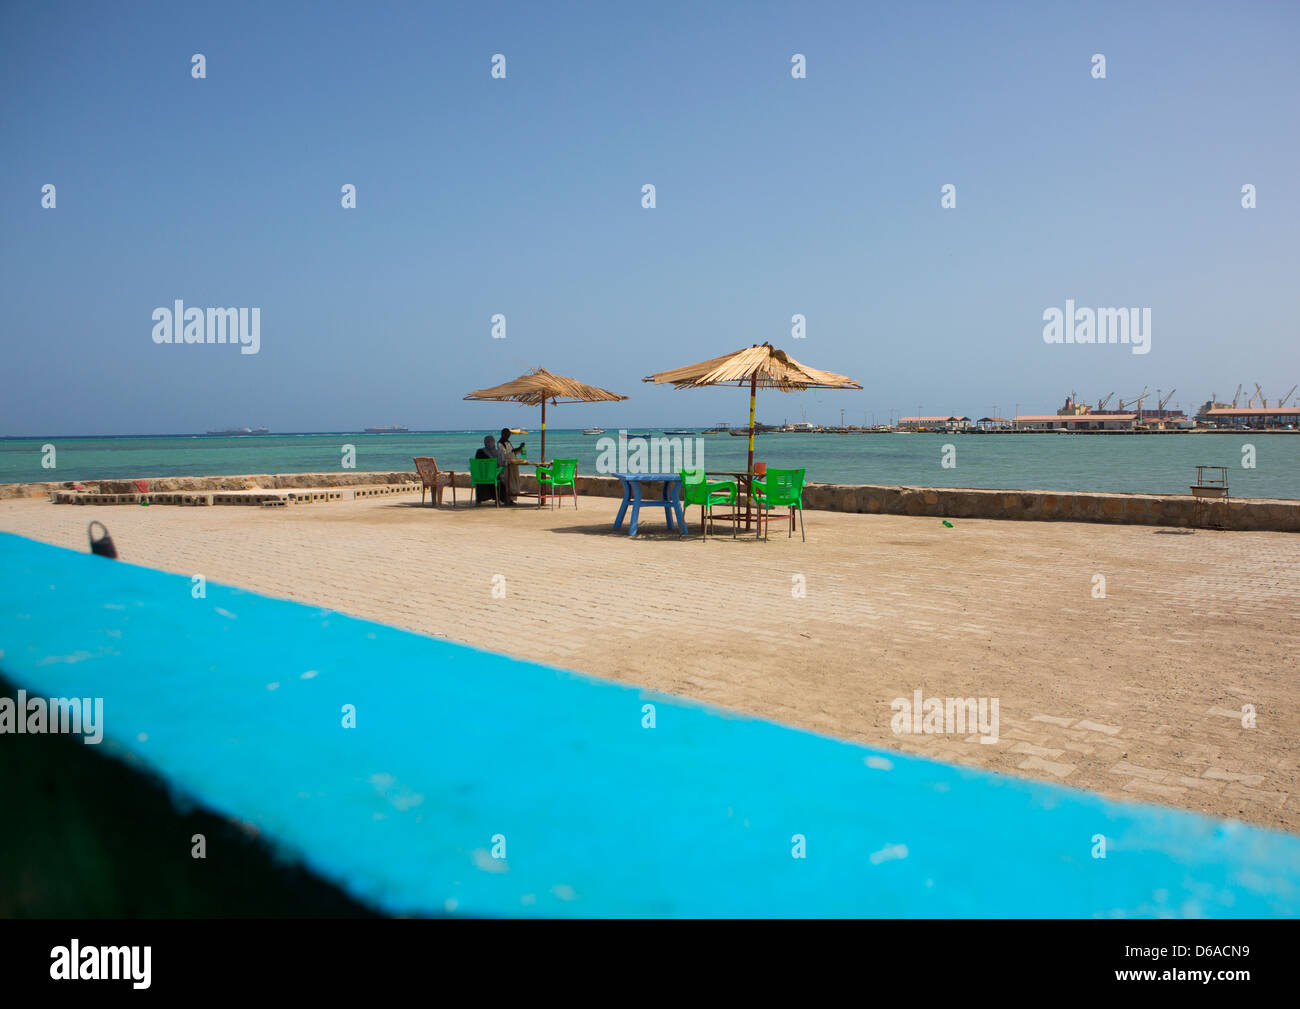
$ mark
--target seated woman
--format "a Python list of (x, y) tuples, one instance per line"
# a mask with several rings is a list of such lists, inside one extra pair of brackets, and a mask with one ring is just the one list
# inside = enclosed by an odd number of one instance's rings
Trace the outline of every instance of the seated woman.
[[(475, 458), (480, 459), (498, 459), (497, 446), (493, 437), (489, 435), (484, 438), (484, 446), (476, 451)], [(476, 502), (494, 501), (496, 497), (497, 486), (493, 485), (479, 484), (474, 487)]]
[[(511, 431), (507, 428), (501, 430), (499, 440), (497, 444), (497, 457), (502, 469), (500, 480), (504, 495), (501, 500), (503, 504), (512, 505), (516, 503), (516, 498), (519, 492), (519, 467), (511, 464), (516, 458), (515, 448), (510, 441)], [(526, 447), (521, 442), (520, 449)]]

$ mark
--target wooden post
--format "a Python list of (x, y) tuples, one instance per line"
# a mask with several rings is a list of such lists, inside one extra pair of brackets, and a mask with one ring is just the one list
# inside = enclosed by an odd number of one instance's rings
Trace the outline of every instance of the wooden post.
[(746, 529), (751, 528), (752, 484), (754, 473), (754, 448), (755, 426), (756, 386), (757, 372), (751, 376), (751, 391), (749, 415), (749, 427), (747, 473), (749, 484), (747, 490), (746, 521)]
[[(546, 460), (545, 450), (546, 430), (546, 400), (544, 397), (541, 404), (541, 434), (540, 463), (544, 465)], [(543, 495), (543, 487), (539, 478), (537, 481), (537, 488), (539, 507), (544, 506), (547, 499)]]

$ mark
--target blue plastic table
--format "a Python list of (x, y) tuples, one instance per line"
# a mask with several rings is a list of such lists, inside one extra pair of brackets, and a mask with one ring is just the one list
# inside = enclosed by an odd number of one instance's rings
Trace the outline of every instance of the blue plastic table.
[[(614, 523), (614, 529), (620, 531), (629, 503), (632, 507), (629, 535), (636, 536), (638, 532), (639, 511), (643, 504), (664, 509), (669, 530), (679, 529), (684, 535), (686, 529), (681, 495), (682, 481), (680, 474), (642, 474), (616, 473), (612, 474), (621, 481), (623, 488), (623, 498)], [(645, 483), (663, 483), (663, 493), (660, 499), (643, 499), (642, 488)]]

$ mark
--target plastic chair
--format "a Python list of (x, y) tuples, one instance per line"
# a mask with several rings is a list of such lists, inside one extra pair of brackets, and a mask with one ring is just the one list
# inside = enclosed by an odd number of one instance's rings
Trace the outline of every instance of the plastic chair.
[[(502, 492), (497, 482), (502, 470), (497, 460), (472, 458), (468, 462), (471, 484), (472, 488), (479, 485), (490, 485), (494, 487), (494, 503), (499, 508)], [(476, 497), (476, 506), (480, 503)]]
[[(770, 530), (771, 508), (784, 506), (789, 508), (785, 515), (789, 521), (789, 535), (793, 534), (795, 512), (797, 508), (802, 540), (806, 541), (803, 519), (802, 492), (806, 469), (783, 470), (779, 469), (769, 469), (764, 482), (754, 481), (751, 496), (759, 510), (759, 523), (761, 527), (765, 516)], [(768, 530), (763, 533), (766, 540)]]
[(716, 504), (728, 504), (732, 506), (733, 540), (736, 535), (738, 517), (737, 502), (737, 482), (733, 480), (724, 480), (708, 482), (705, 470), (701, 468), (682, 469), (680, 473), (683, 483), (683, 501), (685, 508), (697, 504), (702, 508), (701, 519), (703, 539), (707, 539), (708, 525), (711, 520), (712, 507)]
[(544, 493), (546, 488), (550, 488), (551, 507), (555, 509), (557, 496), (554, 490), (567, 486), (571, 489), (576, 510), (578, 504), (576, 489), (576, 475), (577, 459), (554, 459), (551, 464), (539, 465), (536, 470), (539, 493)]
[(451, 487), (453, 498), (453, 508), (456, 504), (455, 473), (451, 471), (440, 471), (433, 457), (412, 457), (422, 483), (421, 490), (423, 504), (426, 489), (430, 492), (430, 504), (436, 506), (441, 506), (445, 487)]

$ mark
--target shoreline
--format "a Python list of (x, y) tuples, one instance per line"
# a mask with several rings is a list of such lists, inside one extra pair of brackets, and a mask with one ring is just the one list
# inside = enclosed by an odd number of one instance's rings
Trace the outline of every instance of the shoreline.
[[(1080, 492), (1039, 489), (998, 489), (864, 484), (810, 483), (805, 486), (804, 503), (808, 510), (872, 514), (1041, 521), (1064, 521), (1191, 528), (1211, 525), (1218, 530), (1300, 532), (1300, 500), (1234, 497), (1228, 503), (1199, 504), (1191, 494), (1170, 495), (1129, 492)], [(360, 471), (343, 473), (250, 474), (234, 476), (149, 477), (147, 495), (185, 495), (185, 499), (161, 498), (156, 504), (227, 505), (243, 503), (231, 495), (213, 501), (214, 492), (293, 491), (338, 488), (352, 489), (360, 497), (364, 488), (378, 487), (388, 494), (406, 492), (412, 483), (418, 492), (419, 476), (409, 471)], [(56, 503), (114, 505), (137, 504), (143, 496), (134, 479), (0, 484), (0, 500), (45, 497)], [(613, 476), (577, 476), (577, 494), (596, 497), (622, 497), (621, 483)], [(468, 473), (455, 473), (456, 489), (469, 489)], [(522, 489), (536, 491), (535, 477), (521, 474)], [(247, 503), (261, 503), (254, 494)]]
[[(1041, 429), (986, 428), (918, 429), (890, 427), (844, 427), (825, 426), (809, 430), (784, 430), (773, 428), (755, 431), (755, 435), (799, 435), (960, 434), (964, 435), (1073, 434), (1089, 435), (1262, 434), (1300, 435), (1300, 429), (1236, 427), (1131, 430)], [(198, 433), (194, 432), (126, 434), (14, 434), (0, 435), (0, 441), (87, 441), (102, 440), (227, 438), (343, 437), (396, 435), (436, 436), (493, 434), (497, 428), (486, 427), (479, 429), (436, 429), (395, 432), (349, 431), (270, 431), (253, 434)], [(743, 427), (716, 429), (703, 426), (688, 431), (691, 436), (748, 436), (748, 429)], [(623, 430), (667, 436), (667, 428), (634, 424)], [(585, 428), (547, 428), (553, 434), (585, 435)], [(603, 433), (618, 432), (618, 428), (603, 429)]]

